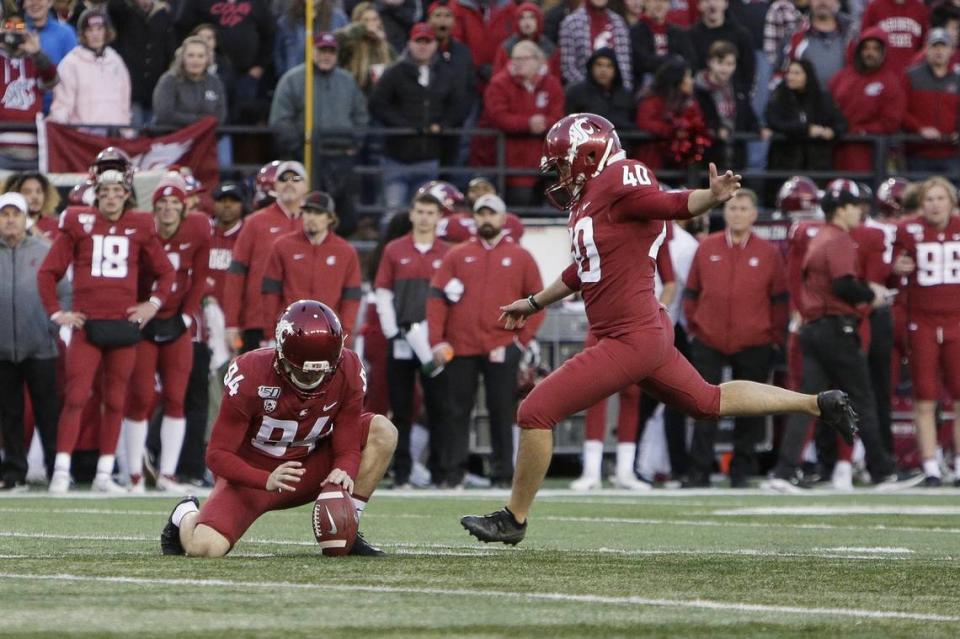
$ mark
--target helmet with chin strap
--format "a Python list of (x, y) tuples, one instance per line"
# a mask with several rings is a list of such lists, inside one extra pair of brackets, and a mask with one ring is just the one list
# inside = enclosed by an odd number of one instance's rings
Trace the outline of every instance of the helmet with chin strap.
[(336, 313), (325, 304), (312, 300), (300, 300), (289, 305), (278, 319), (275, 334), (275, 369), (294, 389), (300, 396), (309, 397), (318, 395), (332, 378), (341, 360), (344, 341), (344, 333)]
[(622, 148), (614, 125), (604, 117), (588, 113), (578, 113), (565, 116), (553, 125), (546, 135), (540, 167), (541, 173), (557, 172), (560, 180), (546, 189), (546, 196), (553, 205), (562, 210), (568, 209), (577, 199), (587, 181), (599, 174)]
[(809, 177), (797, 175), (790, 178), (781, 186), (777, 196), (776, 207), (781, 213), (793, 216), (817, 215), (820, 201), (820, 195), (816, 185)]
[(891, 177), (884, 181), (878, 188), (876, 196), (876, 201), (877, 209), (882, 216), (896, 218), (902, 216), (904, 212), (903, 205), (903, 197), (910, 183), (905, 178), (899, 177)]

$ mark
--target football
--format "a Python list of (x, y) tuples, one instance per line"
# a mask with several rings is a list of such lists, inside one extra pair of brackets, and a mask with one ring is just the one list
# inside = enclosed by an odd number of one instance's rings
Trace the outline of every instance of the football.
[(358, 529), (358, 522), (354, 505), (351, 497), (341, 486), (326, 486), (319, 495), (315, 503), (312, 515), (312, 524), (315, 537), (325, 556), (343, 556), (349, 553), (354, 543)]

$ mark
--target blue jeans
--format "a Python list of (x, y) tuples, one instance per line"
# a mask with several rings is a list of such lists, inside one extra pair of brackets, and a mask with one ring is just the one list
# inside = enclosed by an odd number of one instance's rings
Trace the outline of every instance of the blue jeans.
[[(751, 104), (761, 126), (765, 126), (764, 113), (770, 94), (769, 84), (772, 76), (773, 67), (762, 50), (755, 51), (756, 69), (755, 75), (756, 81), (752, 97)], [(752, 142), (746, 144), (747, 157), (746, 161), (748, 169), (761, 170), (766, 168), (770, 141), (760, 140)]]
[(411, 195), (419, 186), (431, 180), (437, 179), (439, 164), (439, 160), (429, 160), (407, 163), (400, 162), (384, 156), (381, 160), (381, 166), (383, 173), (383, 193), (386, 210), (388, 215), (395, 213), (408, 207)]

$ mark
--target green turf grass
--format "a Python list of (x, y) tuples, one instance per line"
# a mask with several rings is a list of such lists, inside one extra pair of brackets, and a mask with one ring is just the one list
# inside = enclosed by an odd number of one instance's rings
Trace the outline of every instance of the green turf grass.
[[(159, 556), (158, 533), (176, 499), (53, 499), (35, 495), (0, 500), (0, 636), (281, 637), (509, 637), (513, 638), (608, 637), (960, 637), (960, 503), (955, 494), (781, 496), (667, 493), (644, 497), (558, 495), (538, 500), (525, 541), (516, 548), (482, 545), (466, 535), (457, 522), (461, 514), (487, 512), (502, 505), (503, 497), (467, 492), (458, 495), (398, 497), (382, 492), (373, 498), (360, 525), (366, 536), (392, 554), (387, 559), (323, 558), (312, 541), (309, 508), (269, 514), (259, 520), (227, 559), (205, 560)], [(741, 508), (826, 507), (820, 514), (765, 514)], [(886, 508), (889, 514), (844, 513), (853, 507)], [(908, 619), (882, 615), (903, 612)]]

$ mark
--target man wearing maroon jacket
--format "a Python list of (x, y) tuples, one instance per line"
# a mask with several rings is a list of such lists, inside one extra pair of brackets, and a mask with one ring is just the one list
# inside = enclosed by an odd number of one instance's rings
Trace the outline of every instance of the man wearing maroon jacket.
[(444, 353), (452, 349), (455, 357), (446, 365), (451, 399), (449, 406), (450, 414), (445, 450), (449, 457), (444, 465), (448, 474), (446, 481), (455, 485), (462, 481), (468, 455), (470, 417), (475, 401), (479, 375), (483, 375), (487, 408), (489, 413), (492, 454), (492, 482), (497, 486), (509, 485), (513, 472), (512, 456), (513, 452), (512, 426), (514, 422), (518, 365), (525, 354), (534, 357), (538, 350), (534, 338), (543, 319), (542, 315), (532, 318), (518, 334), (499, 323), (500, 307), (518, 297), (525, 297), (543, 288), (539, 270), (531, 254), (503, 233), (506, 211), (503, 201), (496, 195), (483, 195), (474, 203), (474, 214), (478, 236), (451, 249), (432, 278), (427, 310), (430, 343), (437, 355), (438, 364), (445, 361)]
[(308, 194), (301, 206), (303, 229), (277, 239), (271, 249), (265, 274), (262, 281), (265, 308), (264, 321), (268, 334), (272, 334), (279, 311), (299, 299), (313, 299), (330, 306), (340, 318), (347, 333), (347, 346), (351, 347), (354, 327), (356, 323), (361, 291), (359, 259), (355, 248), (334, 233), (337, 222), (333, 197), (324, 192), (316, 191)]
[(223, 303), (227, 329), (227, 339), (231, 344), (236, 343), (242, 334), (244, 352), (257, 348), (264, 337), (264, 328), (262, 298), (262, 281), (273, 242), (281, 236), (301, 229), (300, 209), (303, 198), (306, 194), (306, 170), (300, 162), (288, 161), (280, 164), (277, 169), (276, 189), (272, 194), (277, 198), (272, 204), (256, 212), (246, 219), (233, 249), (233, 258), (226, 278)]
[[(185, 487), (179, 484), (175, 477), (186, 430), (185, 401), (188, 381), (194, 360), (191, 328), (199, 325), (200, 303), (206, 289), (206, 275), (209, 261), (210, 227), (207, 215), (186, 213), (187, 185), (177, 173), (171, 172), (159, 182), (152, 196), (157, 229), (163, 248), (176, 272), (176, 284), (155, 318), (143, 326), (144, 339), (137, 344), (135, 365), (131, 378), (122, 431), (130, 477), (129, 491), (143, 494), (143, 457), (146, 445), (148, 416), (153, 407), (155, 379), (159, 374), (163, 414), (160, 431), (159, 473), (156, 480), (158, 490), (184, 494)], [(141, 271), (139, 288), (142, 293), (148, 291), (152, 282), (152, 273)]]
[[(43, 305), (55, 323), (74, 328), (66, 356), (66, 383), (63, 407), (58, 424), (57, 453), (49, 489), (53, 493), (65, 493), (69, 490), (71, 456), (80, 433), (81, 415), (91, 391), (98, 368), (103, 363), (103, 413), (99, 432), (100, 448), (94, 490), (109, 493), (127, 493), (111, 480), (124, 406), (124, 399), (136, 358), (135, 344), (140, 340), (140, 327), (152, 319), (171, 293), (176, 274), (163, 250), (151, 214), (125, 210), (132, 188), (132, 173), (110, 169), (98, 174), (94, 208), (75, 207), (61, 216), (61, 230), (36, 276)], [(56, 284), (73, 265), (73, 307), (71, 311), (61, 310), (56, 294)], [(137, 304), (137, 285), (141, 266), (149, 269), (156, 276), (157, 284), (148, 301)]]
[[(835, 74), (830, 83), (829, 89), (848, 124), (848, 132), (855, 134), (892, 134), (899, 131), (906, 106), (906, 99), (899, 73), (891, 69), (890, 48), (887, 32), (878, 27), (873, 27), (863, 31), (855, 48), (849, 52), (847, 65)], [(837, 170), (846, 172), (869, 171), (874, 170), (873, 145), (869, 143), (848, 143), (840, 143), (834, 151), (834, 165)]]
[[(693, 339), (691, 346), (692, 362), (707, 382), (717, 384), (722, 381), (722, 371), (725, 364), (732, 367), (733, 378), (767, 383), (770, 376), (774, 349), (783, 346), (788, 316), (786, 283), (783, 262), (777, 247), (751, 233), (757, 217), (756, 194), (743, 188), (724, 205), (725, 231), (712, 234), (701, 243), (694, 258), (684, 292), (684, 310)], [(734, 453), (730, 468), (731, 487), (746, 487), (749, 477), (757, 471), (754, 444), (760, 439), (764, 417), (738, 417), (733, 432)], [(695, 487), (709, 486), (715, 459), (714, 446), (717, 428), (717, 421), (697, 421), (690, 447), (691, 467), (688, 484)]]
[(410, 450), (410, 438), (414, 408), (413, 404), (415, 384), (418, 378), (422, 389), (430, 439), (432, 480), (439, 485), (445, 484), (445, 472), (440, 468), (446, 413), (447, 376), (439, 367), (430, 374), (424, 374), (419, 355), (414, 352), (408, 338), (408, 333), (421, 330), (427, 315), (427, 299), (430, 282), (450, 247), (448, 243), (438, 238), (438, 223), (441, 219), (443, 204), (436, 196), (428, 192), (418, 192), (411, 204), (409, 215), (412, 231), (386, 244), (374, 280), (377, 314), (387, 345), (385, 368), (392, 417), (398, 431), (398, 443), (394, 464), (394, 483), (397, 487), (408, 485), (413, 463)]
[(957, 115), (960, 104), (960, 74), (949, 66), (957, 43), (945, 29), (932, 29), (928, 35), (925, 61), (909, 68), (905, 74), (904, 85), (907, 98), (907, 107), (903, 122), (903, 131), (918, 134), (926, 141), (906, 144), (907, 167), (912, 171), (938, 172), (953, 175), (960, 167), (957, 143), (958, 136)]

